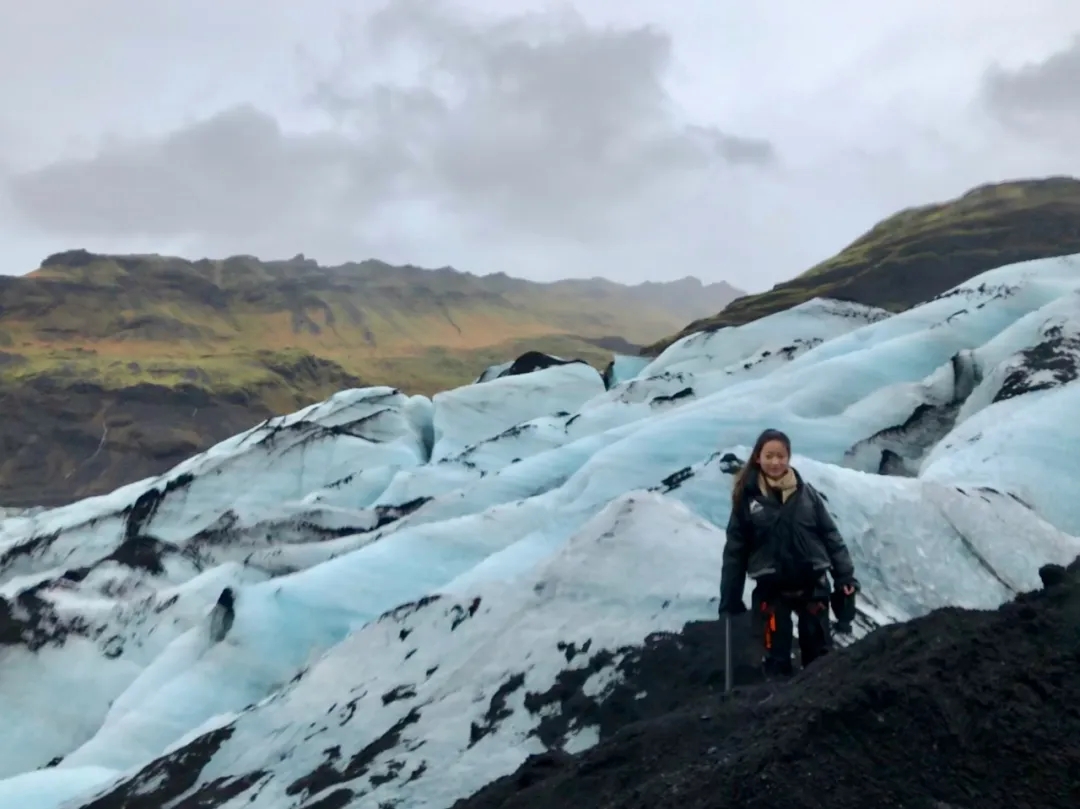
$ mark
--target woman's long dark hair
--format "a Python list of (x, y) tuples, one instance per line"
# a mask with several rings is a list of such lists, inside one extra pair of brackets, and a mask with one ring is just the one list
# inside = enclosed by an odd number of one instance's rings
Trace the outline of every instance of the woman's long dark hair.
[(750, 456), (734, 477), (732, 492), (732, 500), (733, 508), (739, 506), (745, 486), (745, 481), (751, 470), (760, 471), (760, 455), (765, 444), (771, 441), (778, 441), (783, 444), (790, 457), (791, 453), (791, 442), (788, 436), (781, 431), (769, 428), (763, 431), (756, 440)]

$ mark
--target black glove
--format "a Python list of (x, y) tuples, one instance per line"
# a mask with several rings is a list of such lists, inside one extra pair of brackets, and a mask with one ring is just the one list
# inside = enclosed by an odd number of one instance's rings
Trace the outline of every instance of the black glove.
[(727, 616), (735, 617), (748, 611), (742, 599), (734, 599), (730, 601), (725, 601), (722, 597), (718, 609), (718, 614), (721, 619)]
[(841, 591), (845, 588), (849, 587), (854, 589), (857, 592), (861, 591), (861, 586), (857, 579), (852, 576), (842, 579), (836, 579), (834, 576), (834, 589), (837, 591)]

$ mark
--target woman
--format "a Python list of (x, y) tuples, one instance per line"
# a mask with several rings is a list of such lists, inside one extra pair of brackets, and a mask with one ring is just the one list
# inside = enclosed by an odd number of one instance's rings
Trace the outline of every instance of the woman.
[(792, 674), (792, 613), (797, 613), (801, 659), (804, 667), (828, 651), (832, 644), (829, 616), (830, 592), (826, 571), (831, 571), (836, 593), (843, 596), (849, 612), (858, 586), (849, 552), (819, 493), (790, 466), (791, 442), (784, 433), (769, 428), (758, 437), (750, 457), (735, 477), (722, 572), (720, 614), (735, 615), (746, 611), (742, 596), (747, 575), (757, 582), (752, 598), (756, 616), (763, 624), (765, 671), (772, 676)]

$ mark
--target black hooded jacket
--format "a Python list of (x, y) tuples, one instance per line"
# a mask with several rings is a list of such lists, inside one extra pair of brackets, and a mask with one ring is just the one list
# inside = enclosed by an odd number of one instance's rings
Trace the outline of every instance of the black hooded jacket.
[(831, 571), (835, 587), (857, 584), (849, 552), (820, 494), (796, 472), (797, 488), (783, 504), (779, 498), (763, 494), (759, 487), (757, 470), (749, 470), (743, 484), (744, 488), (738, 506), (733, 508), (727, 527), (727, 537), (723, 558), (720, 612), (731, 612), (736, 601), (741, 604), (746, 577), (768, 580), (793, 589), (811, 585), (827, 571)]

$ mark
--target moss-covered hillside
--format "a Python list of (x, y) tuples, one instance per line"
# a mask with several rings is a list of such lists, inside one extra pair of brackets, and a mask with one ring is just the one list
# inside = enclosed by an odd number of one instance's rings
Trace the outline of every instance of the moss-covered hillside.
[(684, 335), (698, 331), (740, 325), (817, 297), (832, 297), (900, 311), (924, 301), (984, 271), (1015, 262), (1080, 252), (1080, 181), (1066, 176), (983, 185), (954, 200), (905, 210), (882, 221), (835, 256), (764, 293), (740, 297), (714, 315), (694, 321), (675, 334), (647, 347), (643, 353), (655, 355)]

